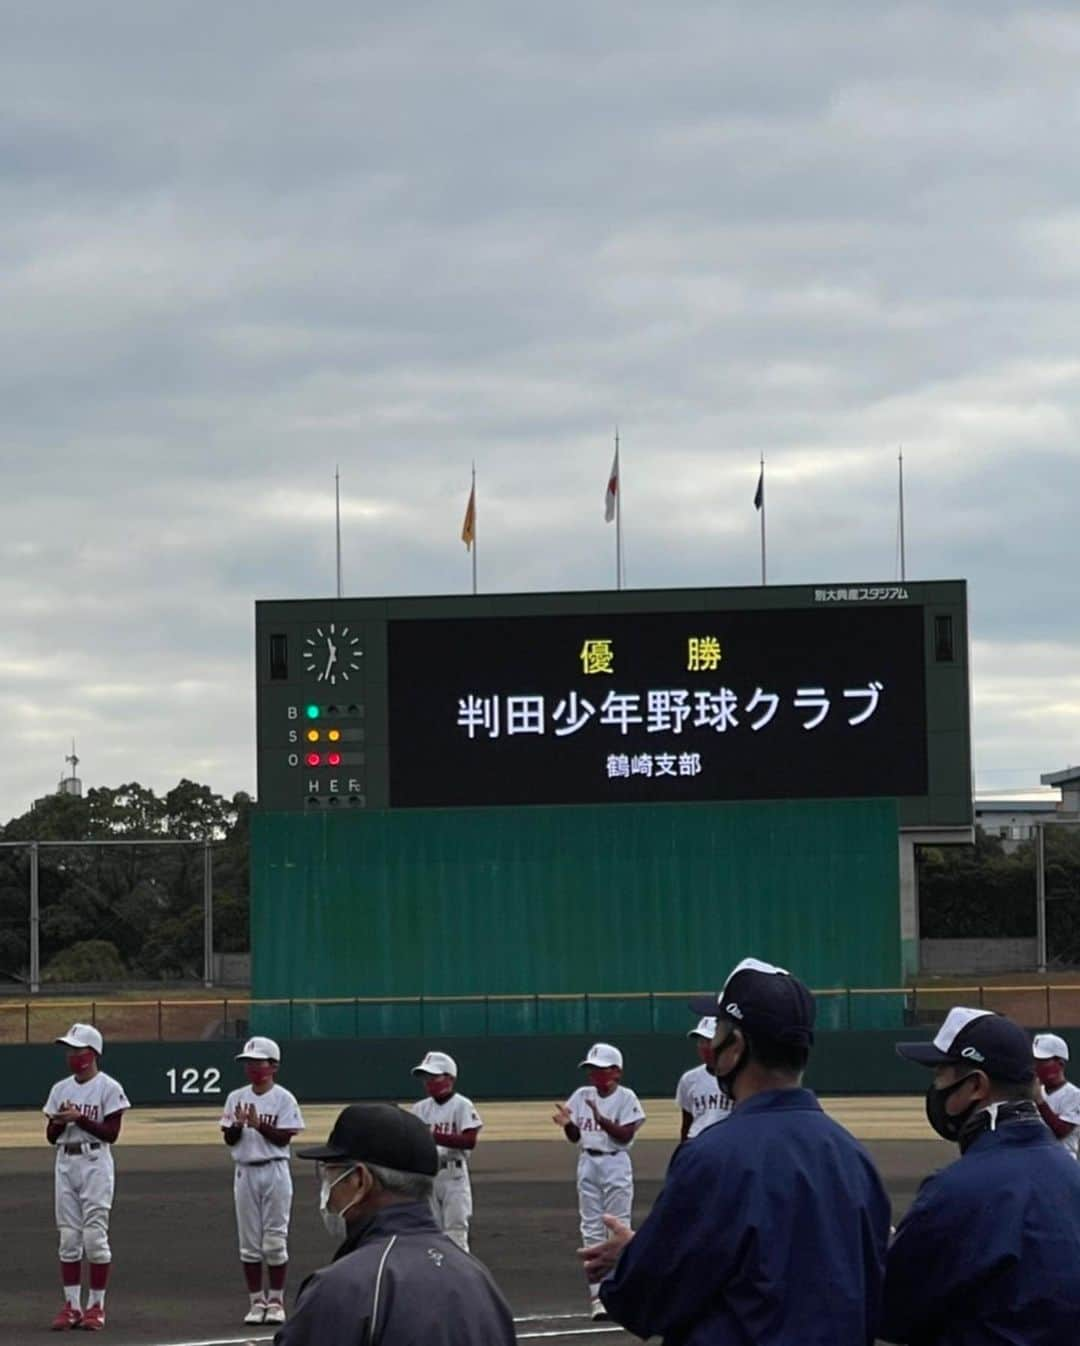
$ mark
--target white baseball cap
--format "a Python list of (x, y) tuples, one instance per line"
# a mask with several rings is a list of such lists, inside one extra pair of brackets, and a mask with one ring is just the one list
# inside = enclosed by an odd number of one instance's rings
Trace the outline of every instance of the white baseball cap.
[(717, 1021), (716, 1017), (702, 1017), (697, 1025), (686, 1035), (691, 1038), (697, 1037), (710, 1041), (715, 1037), (717, 1026)]
[(623, 1069), (623, 1057), (621, 1051), (612, 1045), (605, 1043), (596, 1043), (591, 1046), (587, 1055), (579, 1064), (579, 1068), (589, 1067), (604, 1068), (615, 1067)]
[(78, 1023), (74, 1023), (65, 1036), (56, 1038), (55, 1043), (66, 1045), (75, 1048), (91, 1048), (99, 1057), (103, 1051), (103, 1039), (101, 1034), (94, 1026)]
[(1054, 1034), (1047, 1033), (1036, 1035), (1033, 1042), (1033, 1054), (1036, 1059), (1043, 1060), (1058, 1058), (1065, 1061), (1069, 1061), (1069, 1050), (1068, 1045), (1063, 1038)]
[(255, 1036), (245, 1042), (242, 1052), (234, 1058), (237, 1060), (271, 1061), (280, 1064), (281, 1056), (277, 1042), (264, 1036)]
[(458, 1074), (458, 1068), (456, 1063), (450, 1055), (440, 1052), (428, 1052), (420, 1063), (410, 1072), (414, 1075), (426, 1074), (434, 1076), (448, 1075), (456, 1079)]

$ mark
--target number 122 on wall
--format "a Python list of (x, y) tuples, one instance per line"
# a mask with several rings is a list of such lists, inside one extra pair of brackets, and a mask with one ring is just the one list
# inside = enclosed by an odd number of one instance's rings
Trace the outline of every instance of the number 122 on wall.
[(173, 1067), (165, 1072), (169, 1085), (170, 1094), (194, 1095), (219, 1094), (223, 1091), (220, 1086), (221, 1072), (217, 1067), (207, 1067), (201, 1071), (196, 1067), (178, 1068)]

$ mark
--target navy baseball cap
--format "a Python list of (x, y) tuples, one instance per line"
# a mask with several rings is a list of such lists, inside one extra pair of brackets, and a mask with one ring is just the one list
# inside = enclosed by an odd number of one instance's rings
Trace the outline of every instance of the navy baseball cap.
[(734, 968), (720, 993), (691, 999), (690, 1007), (695, 1013), (733, 1020), (749, 1032), (785, 1045), (808, 1046), (813, 1043), (816, 1008), (813, 995), (803, 983), (785, 969), (753, 958), (745, 958)]
[(296, 1150), (297, 1157), (332, 1163), (369, 1163), (411, 1174), (434, 1176), (438, 1170), (438, 1153), (431, 1131), (419, 1118), (393, 1104), (385, 1103), (350, 1104), (340, 1113), (325, 1145)]
[(918, 1064), (931, 1067), (946, 1065), (972, 1066), (999, 1080), (1021, 1083), (1030, 1082), (1034, 1077), (1032, 1045), (1027, 1033), (1009, 1018), (990, 1011), (960, 1007), (953, 1007), (932, 1042), (899, 1043), (896, 1048), (899, 1055)]

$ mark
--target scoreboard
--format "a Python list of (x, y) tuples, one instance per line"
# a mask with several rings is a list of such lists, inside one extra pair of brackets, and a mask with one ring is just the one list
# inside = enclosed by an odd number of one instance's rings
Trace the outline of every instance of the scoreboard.
[(257, 603), (258, 799), (262, 810), (320, 811), (782, 799), (896, 797), (902, 824), (965, 825), (971, 821), (966, 588), (961, 580), (913, 584), (639, 591), (403, 599), (339, 599)]

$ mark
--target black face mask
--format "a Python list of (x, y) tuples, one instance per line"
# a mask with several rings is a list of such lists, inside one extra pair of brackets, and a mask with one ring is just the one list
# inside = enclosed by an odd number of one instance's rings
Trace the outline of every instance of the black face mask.
[(713, 1073), (720, 1087), (730, 1096), (734, 1097), (734, 1086), (736, 1078), (747, 1063), (749, 1053), (745, 1046), (734, 1067), (722, 1076), (716, 1070), (716, 1059), (735, 1042), (735, 1033), (732, 1029), (725, 1038), (713, 1052)]
[(954, 1143), (959, 1141), (962, 1131), (977, 1107), (977, 1103), (973, 1102), (967, 1109), (958, 1114), (950, 1114), (946, 1109), (947, 1100), (977, 1072), (972, 1072), (941, 1090), (931, 1083), (926, 1095), (926, 1114), (928, 1122), (936, 1133), (943, 1138)]

